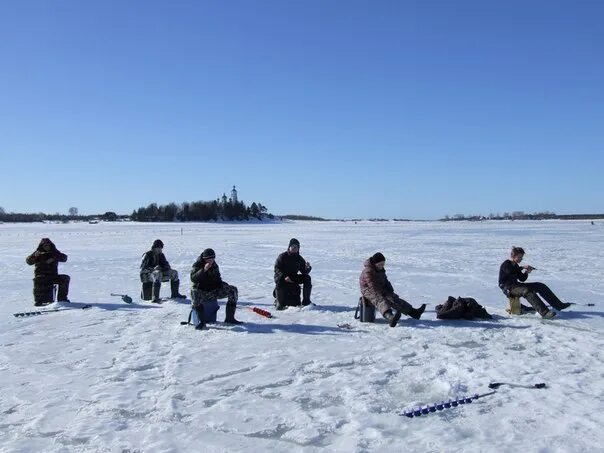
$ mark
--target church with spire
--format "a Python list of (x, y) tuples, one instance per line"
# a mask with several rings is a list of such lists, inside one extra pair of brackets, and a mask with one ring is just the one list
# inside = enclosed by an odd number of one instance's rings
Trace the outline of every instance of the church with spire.
[(233, 187), (231, 191), (231, 197), (227, 199), (227, 197), (225, 193), (224, 192), (221, 198), (222, 204), (225, 205), (228, 203), (233, 204), (237, 204), (238, 200), (237, 190), (235, 185), (233, 185)]

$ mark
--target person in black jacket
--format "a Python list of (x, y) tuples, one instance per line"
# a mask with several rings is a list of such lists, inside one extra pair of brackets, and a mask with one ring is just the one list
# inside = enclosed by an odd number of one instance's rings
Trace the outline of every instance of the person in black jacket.
[(46, 289), (54, 284), (58, 284), (58, 291), (57, 298), (59, 302), (69, 302), (68, 296), (70, 277), (64, 274), (58, 274), (58, 262), (67, 262), (67, 255), (60, 252), (49, 238), (43, 238), (34, 252), (26, 258), (27, 265), (35, 265), (34, 274), (34, 292), (35, 306), (45, 305), (52, 302), (52, 288), (50, 291), (50, 297), (48, 297)]
[(529, 283), (524, 283), (527, 279), (529, 275), (535, 268), (529, 265), (521, 266), (519, 264), (523, 259), (525, 252), (521, 247), (513, 247), (511, 253), (510, 259), (504, 261), (500, 267), (499, 278), (499, 286), (507, 297), (522, 297), (526, 298), (535, 310), (544, 318), (550, 319), (556, 316), (556, 312), (549, 310), (539, 296), (546, 300), (552, 307), (558, 310), (563, 310), (571, 305), (563, 302), (544, 284), (539, 282)]
[[(238, 291), (236, 287), (227, 283), (222, 280), (218, 265), (215, 260), (216, 255), (213, 249), (209, 248), (203, 251), (193, 265), (190, 275), (192, 283), (191, 297), (192, 301), (192, 307), (197, 313), (199, 320), (203, 320), (203, 302), (227, 298), (225, 323), (232, 324), (243, 324), (234, 318), (238, 296)], [(196, 327), (199, 329), (203, 328), (203, 322)]]
[(170, 281), (171, 285), (171, 298), (185, 298), (187, 297), (179, 293), (179, 279), (178, 272), (171, 268), (163, 252), (163, 243), (159, 238), (153, 242), (151, 250), (145, 253), (142, 260), (140, 268), (140, 278), (143, 285), (143, 299), (148, 300), (152, 287), (153, 292), (152, 297), (152, 302), (160, 302), (160, 295), (161, 283), (165, 281)]
[[(309, 262), (305, 261), (299, 254), (300, 243), (297, 239), (293, 238), (289, 241), (288, 250), (280, 254), (276, 260), (274, 267), (274, 279), (276, 286), (275, 292), (276, 296), (276, 306), (277, 310), (282, 310), (286, 308), (287, 303), (286, 299), (288, 294), (296, 293), (299, 290), (297, 285), (303, 284), (302, 299), (302, 305), (308, 305), (312, 303), (310, 297), (312, 288), (311, 279), (309, 274), (312, 268)], [(301, 303), (298, 298), (297, 304)]]

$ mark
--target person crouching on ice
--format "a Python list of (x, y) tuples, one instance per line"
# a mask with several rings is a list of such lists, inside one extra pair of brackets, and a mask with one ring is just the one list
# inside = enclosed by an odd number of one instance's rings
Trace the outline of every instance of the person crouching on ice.
[(382, 253), (378, 252), (366, 260), (359, 281), (362, 295), (378, 310), (389, 323), (390, 327), (394, 327), (403, 313), (415, 319), (419, 320), (426, 307), (425, 303), (416, 309), (397, 295), (388, 279), (384, 268), (385, 264), (385, 258)]
[[(57, 298), (59, 302), (69, 302), (68, 296), (70, 277), (64, 274), (58, 274), (58, 262), (67, 262), (67, 255), (60, 252), (49, 238), (43, 238), (34, 252), (26, 258), (27, 265), (35, 265), (34, 274), (34, 292), (35, 306), (45, 305), (52, 302), (52, 285), (58, 284), (58, 291)], [(50, 287), (50, 293), (47, 291)]]
[[(191, 289), (192, 307), (196, 311), (200, 321), (204, 319), (203, 312), (203, 303), (220, 299), (227, 298), (225, 323), (232, 324), (244, 324), (234, 318), (238, 296), (238, 291), (236, 287), (228, 284), (222, 280), (218, 265), (215, 260), (216, 255), (213, 249), (209, 248), (204, 250), (193, 265), (191, 272), (192, 290)], [(203, 321), (197, 328), (199, 329), (203, 328)]]
[(563, 310), (571, 305), (563, 302), (544, 284), (539, 282), (525, 283), (529, 275), (535, 268), (529, 265), (521, 266), (519, 264), (523, 259), (525, 252), (522, 247), (513, 247), (511, 251), (510, 259), (504, 261), (500, 267), (499, 278), (499, 286), (507, 297), (524, 297), (543, 318), (550, 319), (556, 316), (556, 312), (549, 310), (539, 296), (546, 300), (552, 307), (558, 310)]

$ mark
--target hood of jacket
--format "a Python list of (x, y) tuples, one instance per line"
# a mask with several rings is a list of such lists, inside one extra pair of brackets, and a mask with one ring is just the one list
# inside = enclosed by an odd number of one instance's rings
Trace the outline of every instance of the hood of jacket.
[(45, 245), (50, 245), (51, 247), (51, 251), (57, 250), (56, 249), (56, 247), (54, 243), (48, 238), (42, 238), (37, 248), (38, 251), (45, 251), (44, 248)]

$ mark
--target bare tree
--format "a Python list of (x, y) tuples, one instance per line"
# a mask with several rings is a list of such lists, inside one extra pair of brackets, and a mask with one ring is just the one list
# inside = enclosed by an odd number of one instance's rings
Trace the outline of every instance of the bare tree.
[(76, 207), (70, 207), (68, 212), (70, 216), (74, 217), (78, 215), (78, 208)]

